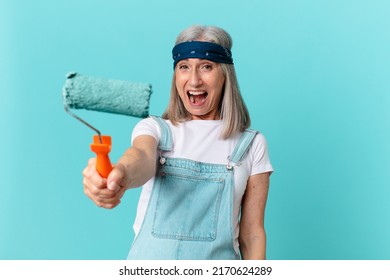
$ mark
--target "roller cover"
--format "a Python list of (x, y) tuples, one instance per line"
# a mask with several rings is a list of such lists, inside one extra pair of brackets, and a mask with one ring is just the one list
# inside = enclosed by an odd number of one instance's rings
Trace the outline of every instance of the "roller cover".
[(149, 102), (152, 89), (150, 84), (138, 83), (126, 81), (98, 78), (81, 75), (75, 72), (71, 72), (66, 75), (66, 81), (63, 90), (63, 97), (64, 105), (74, 109), (84, 109), (132, 116), (144, 118), (148, 116), (149, 108)]

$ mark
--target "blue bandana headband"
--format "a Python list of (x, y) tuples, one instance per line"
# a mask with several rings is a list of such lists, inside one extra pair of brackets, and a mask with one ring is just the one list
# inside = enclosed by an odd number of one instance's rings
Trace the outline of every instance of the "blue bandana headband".
[(175, 46), (172, 51), (174, 62), (174, 68), (179, 61), (190, 58), (195, 58), (204, 59), (219, 63), (233, 64), (233, 60), (232, 55), (230, 50), (218, 44), (213, 43), (209, 42), (199, 41), (192, 41), (180, 43)]

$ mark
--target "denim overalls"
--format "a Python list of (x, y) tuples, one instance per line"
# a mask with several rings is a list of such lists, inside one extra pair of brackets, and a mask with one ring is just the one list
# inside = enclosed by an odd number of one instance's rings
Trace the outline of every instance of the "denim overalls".
[(219, 164), (211, 164), (178, 158), (165, 158), (162, 153), (172, 151), (172, 135), (169, 126), (160, 118), (153, 117), (159, 125), (161, 130), (161, 135), (159, 144), (160, 158), (153, 188), (142, 225), (129, 253), (128, 259), (147, 260), (162, 259), (175, 260), (204, 259), (230, 259), (234, 260), (240, 258), (234, 249), (233, 225), (234, 173), (234, 169), (240, 162), (250, 147), (257, 132), (252, 130), (246, 130), (242, 135), (231, 156), (227, 158), (227, 165)]

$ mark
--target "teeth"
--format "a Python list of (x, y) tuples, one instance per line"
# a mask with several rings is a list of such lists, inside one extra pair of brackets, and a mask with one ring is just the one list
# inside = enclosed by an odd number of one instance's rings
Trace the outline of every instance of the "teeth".
[(204, 91), (189, 91), (189, 94), (192, 95), (201, 95), (207, 93)]
[(201, 102), (202, 100), (206, 99), (207, 95), (207, 92), (205, 91), (187, 91), (187, 94), (189, 98), (191, 103)]

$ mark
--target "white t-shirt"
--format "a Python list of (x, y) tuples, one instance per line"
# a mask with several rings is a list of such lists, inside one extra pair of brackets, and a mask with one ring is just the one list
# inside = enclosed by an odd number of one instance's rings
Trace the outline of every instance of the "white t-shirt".
[[(228, 164), (228, 156), (230, 156), (239, 140), (240, 135), (230, 139), (224, 140), (220, 137), (222, 126), (222, 120), (191, 120), (173, 126), (170, 121), (166, 121), (172, 131), (173, 143), (173, 151), (168, 153), (164, 152), (165, 157), (183, 158), (195, 161), (214, 164)], [(258, 133), (255, 138), (250, 149), (242, 161), (241, 165), (235, 167), (234, 180), (235, 184), (233, 217), (234, 239), (234, 244), (236, 252), (238, 253), (239, 216), (242, 197), (245, 191), (248, 178), (252, 175), (273, 171), (269, 158), (266, 140), (262, 134)], [(142, 224), (154, 183), (154, 177), (143, 186), (138, 205), (136, 218), (133, 227), (136, 236)], [(145, 135), (153, 136), (159, 143), (160, 135), (160, 128), (156, 121), (151, 118), (147, 118), (139, 122), (133, 130), (132, 141), (138, 136)]]

